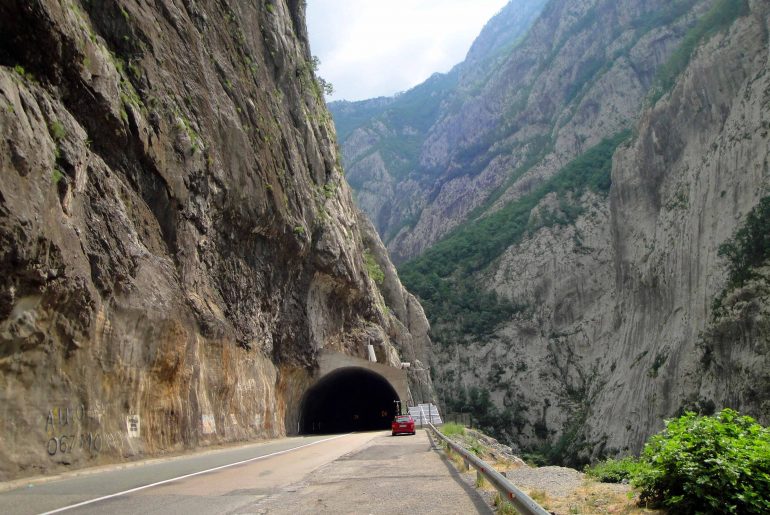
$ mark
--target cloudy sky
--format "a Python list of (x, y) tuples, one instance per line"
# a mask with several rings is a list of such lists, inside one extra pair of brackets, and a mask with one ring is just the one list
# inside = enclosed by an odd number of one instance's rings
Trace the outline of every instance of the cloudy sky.
[(321, 59), (319, 75), (334, 85), (334, 94), (329, 100), (357, 100), (393, 94), (419, 84), (435, 72), (445, 72), (463, 59), (472, 42), (487, 21), (506, 4), (508, 0), (307, 0), (307, 19), (312, 53)]

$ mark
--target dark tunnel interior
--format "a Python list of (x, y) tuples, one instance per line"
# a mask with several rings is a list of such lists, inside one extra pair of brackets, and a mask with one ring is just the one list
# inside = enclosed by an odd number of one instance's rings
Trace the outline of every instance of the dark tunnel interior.
[(325, 434), (345, 432), (390, 429), (391, 422), (396, 413), (395, 401), (399, 400), (398, 395), (388, 381), (380, 375), (363, 368), (350, 367), (337, 370), (329, 374), (306, 392), (302, 403), (300, 424), (301, 434)]

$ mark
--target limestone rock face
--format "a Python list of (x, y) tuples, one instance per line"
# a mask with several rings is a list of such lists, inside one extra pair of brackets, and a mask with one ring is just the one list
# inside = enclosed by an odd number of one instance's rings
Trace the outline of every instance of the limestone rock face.
[[(488, 339), (455, 348), (451, 356), (438, 355), (439, 385), (443, 392), (474, 386), (489, 390), (496, 405), (513, 417), (508, 438), (520, 447), (536, 448), (547, 442), (561, 457), (578, 463), (607, 454), (638, 452), (648, 436), (662, 428), (663, 421), (689, 409), (708, 412), (728, 406), (755, 416), (764, 424), (770, 423), (770, 387), (767, 270), (759, 270), (759, 278), (726, 295), (721, 311), (714, 313), (712, 303), (725, 286), (725, 263), (717, 254), (719, 245), (731, 238), (750, 210), (770, 192), (770, 89), (768, 32), (770, 11), (766, 2), (750, 2), (750, 13), (697, 49), (672, 91), (641, 113), (633, 138), (614, 155), (611, 189), (608, 198), (586, 193), (580, 200), (583, 211), (574, 223), (540, 229), (510, 248), (478, 278), (491, 290), (527, 306)], [(530, 216), (556, 207), (546, 197)]]
[(510, 3), (486, 25), (465, 61), (444, 76), (436, 75), (423, 84), (393, 99), (330, 105), (340, 132), (345, 166), (360, 205), (373, 221), (397, 264), (418, 256), (483, 207), (501, 206), (533, 189), (582, 152), (635, 123), (657, 71), (676, 48), (697, 17), (712, 4), (708, 0), (688, 2), (686, 8), (661, 0), (577, 0), (547, 3), (535, 0)]
[[(379, 359), (396, 367), (404, 359), (429, 360), (428, 324), (417, 301), (404, 291), (378, 239), (355, 208), (336, 153), (334, 128), (313, 75), (304, 22), (304, 2), (284, 0), (265, 2), (176, 2), (11, 0), (0, 3), (0, 389), (0, 479), (229, 441), (283, 435), (294, 430), (301, 397), (312, 376), (319, 349), (330, 349), (365, 358), (367, 343), (375, 342)], [(367, 275), (363, 255), (368, 246), (387, 273), (383, 290)], [(414, 398), (433, 398), (429, 376), (413, 377)]]

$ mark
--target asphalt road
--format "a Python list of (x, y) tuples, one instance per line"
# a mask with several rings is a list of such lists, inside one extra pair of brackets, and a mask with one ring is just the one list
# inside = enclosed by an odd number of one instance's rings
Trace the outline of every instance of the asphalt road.
[(305, 513), (491, 513), (478, 495), (464, 482), (442, 454), (435, 451), (423, 430), (415, 436), (390, 437), (389, 432), (359, 433), (345, 435), (301, 437), (198, 454), (59, 479), (0, 493), (0, 514), (70, 513), (75, 514), (201, 514), (290, 513), (294, 515)]
[[(87, 504), (64, 511), (71, 514), (94, 513), (225, 513), (246, 501), (245, 496), (252, 502), (257, 489), (264, 493), (286, 482), (294, 482), (300, 478), (286, 475), (291, 470), (283, 465), (303, 460), (309, 466), (319, 466), (364, 443), (375, 435), (366, 433), (354, 435), (314, 436), (289, 438), (263, 443), (200, 453), (166, 460), (155, 460), (126, 467), (117, 467), (92, 473), (38, 483), (31, 479), (26, 487), (0, 492), (0, 513), (25, 515), (45, 513), (83, 503)], [(147, 499), (146, 492), (168, 491), (171, 486), (180, 488), (193, 482), (204, 484), (203, 491), (185, 503), (173, 498), (169, 504), (159, 504), (156, 498), (145, 508), (129, 500), (139, 498)], [(260, 479), (250, 492), (239, 495), (235, 491), (242, 487), (235, 486), (227, 492), (221, 493), (222, 478), (236, 476), (233, 486), (252, 475)], [(231, 494), (214, 503), (202, 502), (199, 494), (205, 493), (207, 483), (218, 486), (219, 495)], [(95, 502), (90, 501), (116, 494), (122, 494)], [(311, 469), (294, 472), (306, 474)]]
[(436, 450), (424, 430), (418, 429), (417, 434), (392, 437), (389, 433), (382, 433), (362, 447), (314, 470), (301, 481), (256, 502), (249, 509), (238, 513), (279, 514), (442, 514), (492, 514), (493, 512), (469, 482), (463, 478), (444, 453)]

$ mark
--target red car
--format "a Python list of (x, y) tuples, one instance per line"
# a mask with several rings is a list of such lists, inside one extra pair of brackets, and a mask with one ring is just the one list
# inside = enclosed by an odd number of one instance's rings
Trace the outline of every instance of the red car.
[(392, 423), (392, 435), (394, 436), (400, 433), (415, 434), (415, 423), (413, 418), (409, 415), (399, 415), (395, 417)]

